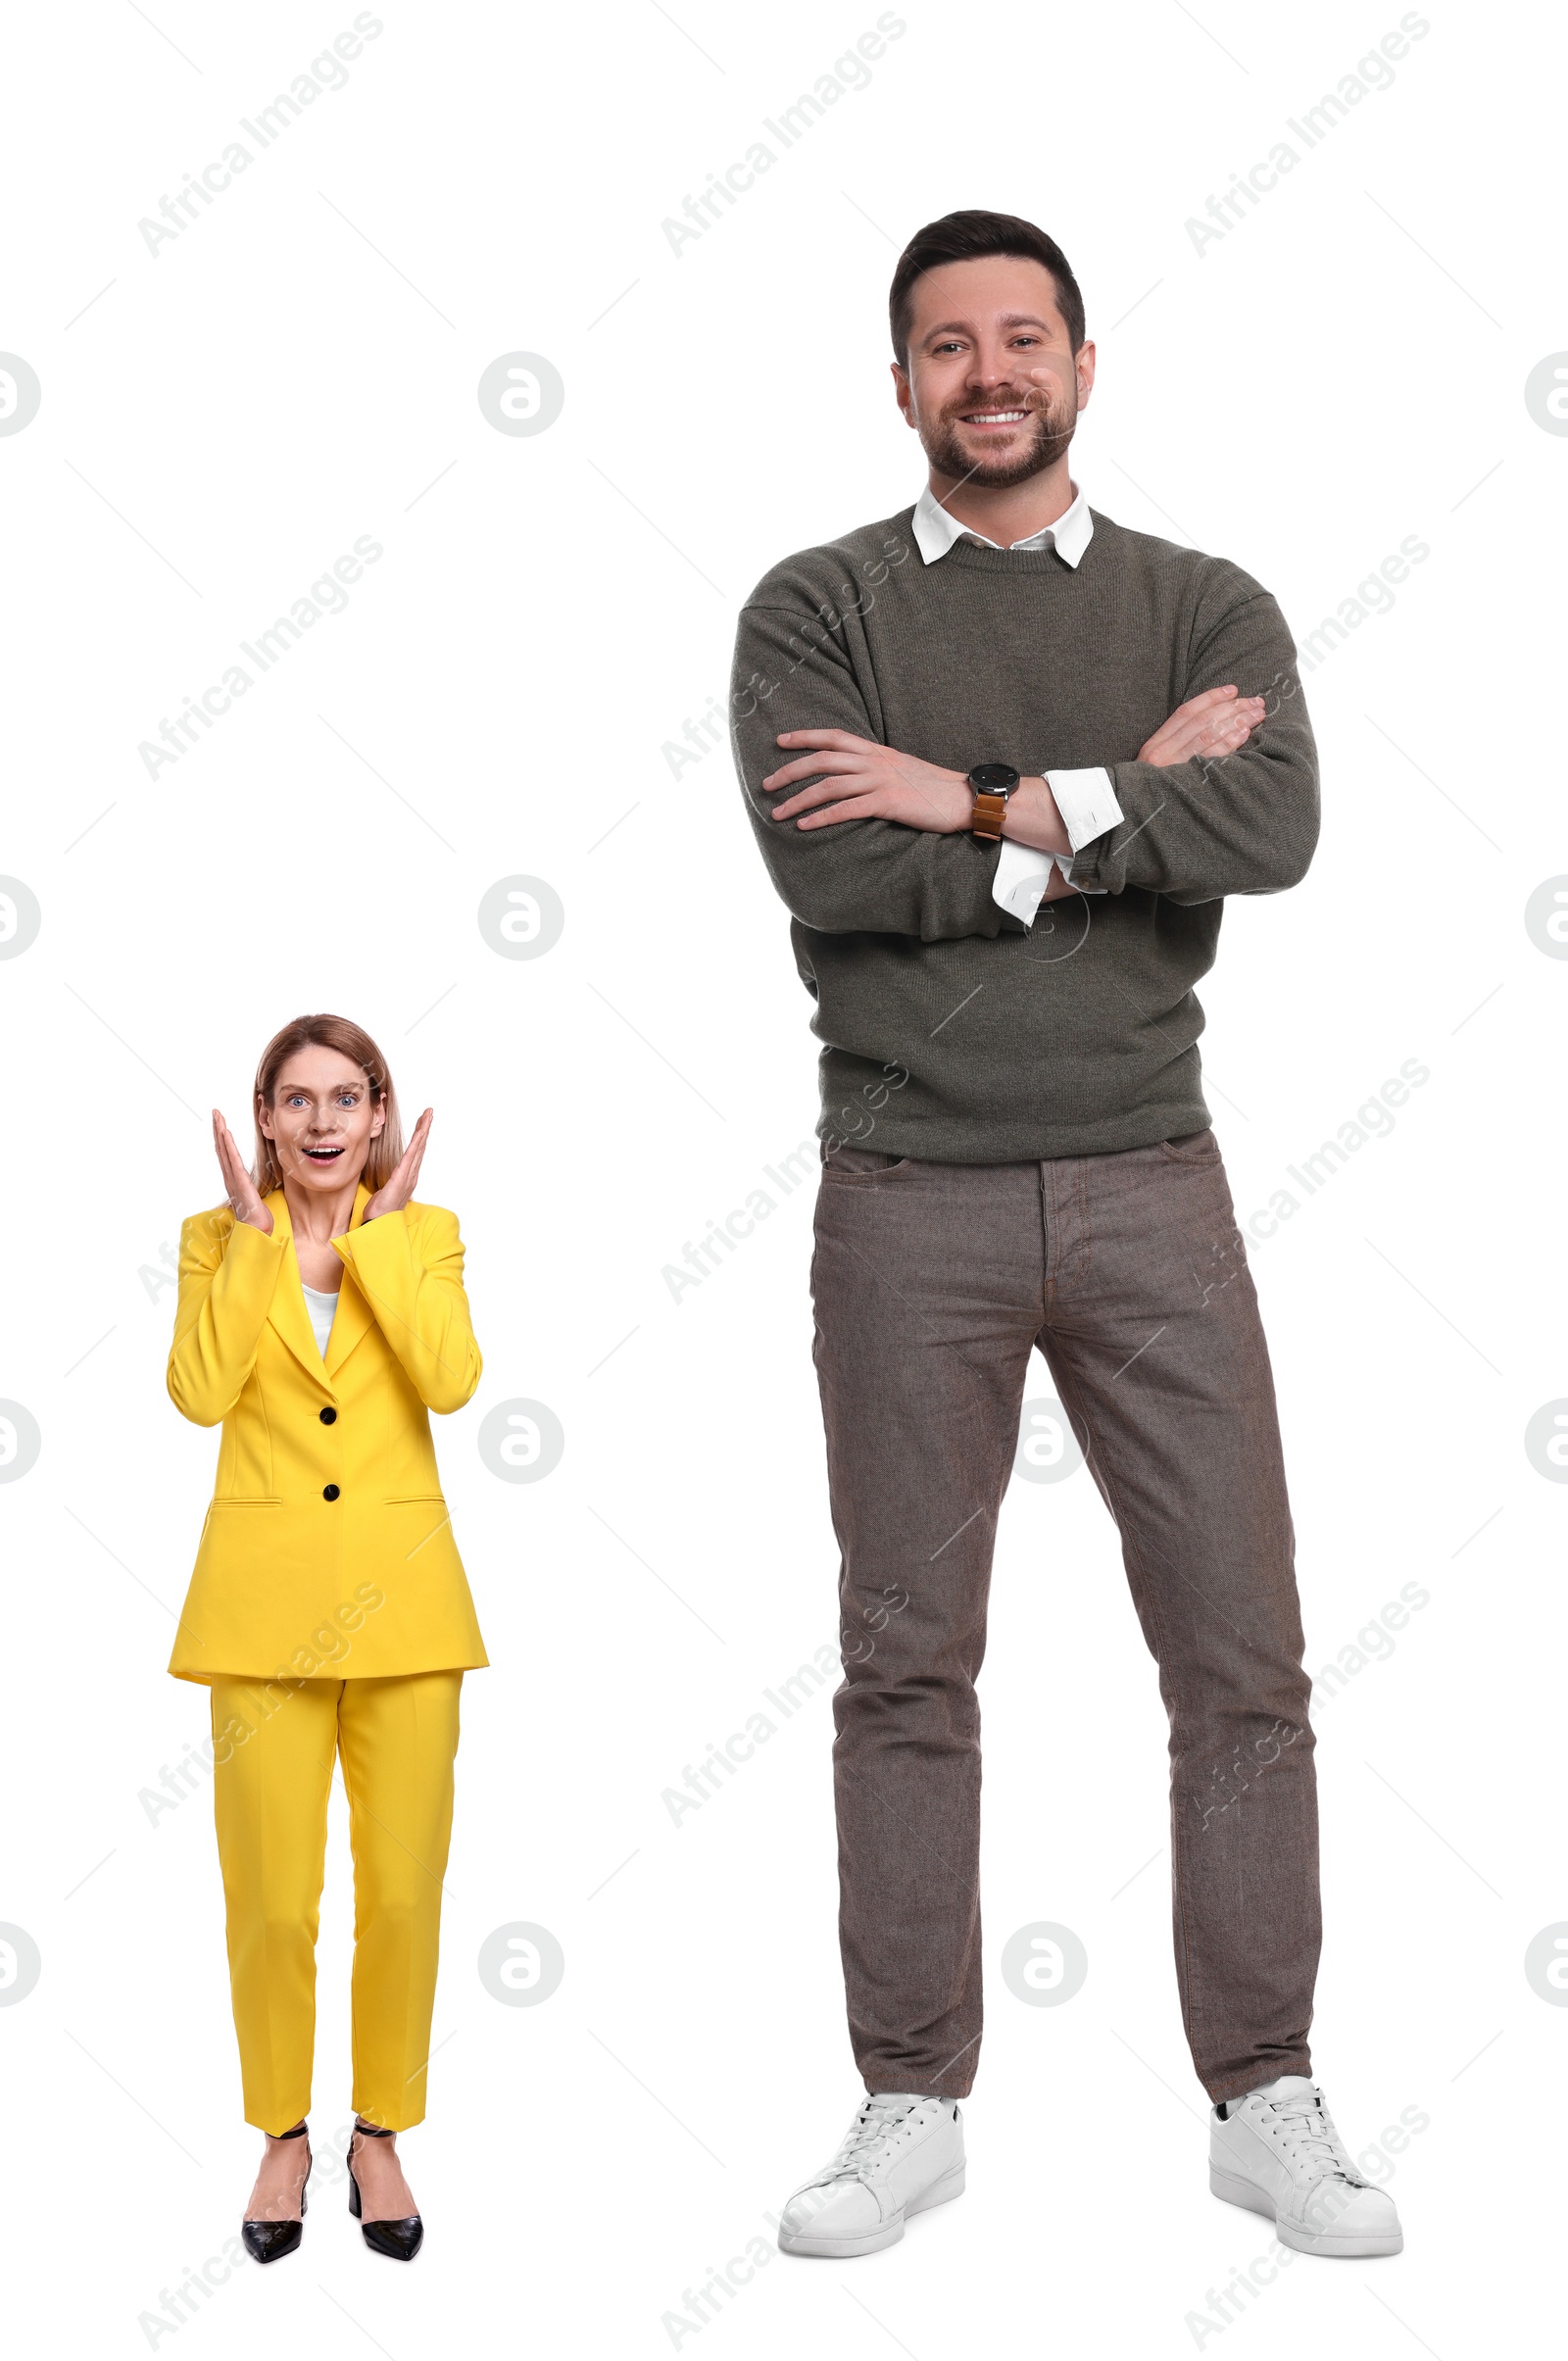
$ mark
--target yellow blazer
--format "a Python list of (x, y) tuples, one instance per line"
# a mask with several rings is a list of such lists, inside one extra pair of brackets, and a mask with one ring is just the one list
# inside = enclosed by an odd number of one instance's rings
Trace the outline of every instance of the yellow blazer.
[(270, 1193), (271, 1235), (238, 1221), (226, 1205), (182, 1224), (175, 1332), (168, 1369), (169, 1394), (187, 1419), (222, 1429), (216, 1483), (169, 1671), (206, 1685), (216, 1677), (378, 1677), (488, 1663), (439, 1481), (427, 1411), (452, 1412), (471, 1399), (482, 1369), (463, 1282), (464, 1253), (454, 1213), (418, 1203), (363, 1223), (369, 1189), (360, 1183), (348, 1232), (331, 1242), (346, 1267), (324, 1362), (315, 1344), (282, 1189)]

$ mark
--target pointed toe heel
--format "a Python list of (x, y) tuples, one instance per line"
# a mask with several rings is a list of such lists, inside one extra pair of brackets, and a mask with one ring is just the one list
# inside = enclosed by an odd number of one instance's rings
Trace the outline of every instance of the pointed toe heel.
[(422, 2218), (416, 2214), (403, 2219), (362, 2223), (362, 2235), (367, 2245), (373, 2251), (400, 2261), (411, 2261), (419, 2250), (423, 2237)]
[(302, 2241), (304, 2216), (308, 2206), (307, 2189), (313, 2161), (308, 2142), (308, 2126), (303, 2123), (279, 2137), (284, 2139), (305, 2138), (307, 2141), (306, 2177), (300, 2192), (300, 2218), (291, 2220), (246, 2219), (242, 2222), (242, 2242), (253, 2260), (264, 2265), (273, 2262), (297, 2250)]
[[(418, 2214), (399, 2219), (368, 2221), (363, 2220), (360, 2189), (353, 2169), (351, 2140), (348, 2162), (349, 2180), (349, 2206), (352, 2217), (361, 2221), (363, 2239), (370, 2250), (399, 2261), (411, 2262), (419, 2250), (423, 2240), (423, 2222)], [(391, 2131), (356, 2122), (355, 2132), (364, 2137), (395, 2137)]]
[(246, 2219), (242, 2224), (242, 2240), (253, 2260), (264, 2265), (277, 2260), (295, 2251), (302, 2242), (302, 2221), (277, 2222)]

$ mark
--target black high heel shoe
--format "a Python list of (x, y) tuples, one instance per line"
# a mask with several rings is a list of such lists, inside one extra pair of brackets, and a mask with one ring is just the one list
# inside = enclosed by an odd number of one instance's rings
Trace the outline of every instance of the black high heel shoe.
[(303, 2219), (307, 2206), (307, 2189), (313, 2161), (308, 2140), (308, 2125), (303, 2119), (300, 2124), (277, 2138), (286, 2139), (303, 2138), (307, 2140), (307, 2162), (305, 2180), (300, 2187), (300, 2219), (286, 2220), (247, 2219), (242, 2222), (242, 2239), (247, 2250), (255, 2261), (264, 2265), (295, 2251), (301, 2243)]
[[(361, 2220), (362, 2235), (367, 2245), (376, 2252), (398, 2260), (411, 2261), (422, 2244), (423, 2223), (418, 2214), (396, 2220), (365, 2221), (362, 2217), (361, 2191), (353, 2168), (352, 2138), (347, 2161), (350, 2182), (349, 2204), (352, 2217)], [(395, 2138), (393, 2130), (368, 2125), (358, 2119), (353, 2131), (363, 2137)]]

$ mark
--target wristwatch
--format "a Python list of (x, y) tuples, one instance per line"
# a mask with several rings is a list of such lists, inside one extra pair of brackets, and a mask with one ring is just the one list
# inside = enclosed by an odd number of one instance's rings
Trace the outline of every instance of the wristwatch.
[(967, 779), (975, 795), (969, 832), (977, 839), (987, 843), (1000, 842), (1008, 799), (1019, 784), (1021, 774), (1012, 766), (1000, 762), (982, 762), (968, 770)]

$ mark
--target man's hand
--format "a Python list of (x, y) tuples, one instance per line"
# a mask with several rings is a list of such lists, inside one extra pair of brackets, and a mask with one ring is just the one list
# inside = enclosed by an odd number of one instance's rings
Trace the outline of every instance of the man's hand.
[(774, 807), (770, 816), (777, 821), (795, 818), (802, 829), (813, 829), (852, 819), (881, 818), (930, 833), (960, 833), (971, 825), (974, 796), (964, 773), (945, 769), (840, 729), (801, 729), (779, 734), (780, 747), (817, 749), (797, 759), (761, 780), (763, 792), (770, 792), (804, 778), (816, 782)]
[(1241, 698), (1234, 683), (1204, 692), (1180, 706), (1141, 748), (1136, 760), (1161, 765), (1174, 765), (1191, 759), (1223, 756), (1240, 748), (1266, 714), (1266, 700), (1260, 697)]
[[(964, 773), (949, 770), (840, 729), (802, 729), (781, 733), (776, 742), (785, 749), (809, 749), (762, 780), (762, 791), (770, 793), (804, 778), (814, 783), (773, 807), (774, 821), (794, 820), (804, 830), (855, 819), (881, 818), (930, 833), (962, 833), (972, 825), (973, 792)], [(1264, 698), (1242, 698), (1235, 683), (1203, 692), (1180, 706), (1139, 750), (1138, 761), (1164, 765), (1229, 754), (1243, 746), (1266, 713)], [(1047, 850), (1066, 850), (1055, 838), (1064, 833), (1046, 782), (1029, 779), (1016, 791), (1004, 829), (1008, 837)]]

